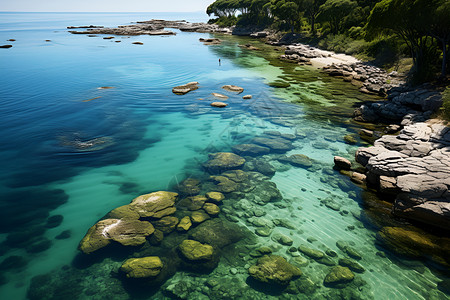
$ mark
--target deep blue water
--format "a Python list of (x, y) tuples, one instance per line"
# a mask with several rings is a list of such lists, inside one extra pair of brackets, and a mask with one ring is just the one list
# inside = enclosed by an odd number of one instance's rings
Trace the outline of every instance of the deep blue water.
[[(237, 47), (248, 40), (225, 36), (222, 46), (207, 47), (197, 40), (210, 34), (176, 32), (177, 36), (132, 36), (106, 40), (68, 33), (65, 26), (94, 25), (114, 26), (149, 19), (184, 19), (195, 22), (208, 20), (205, 14), (81, 13), (0, 13), (0, 44), (12, 43), (13, 48), (0, 50), (0, 156), (3, 162), (0, 177), (0, 269), (0, 299), (24, 299), (33, 276), (52, 272), (53, 279), (40, 279), (44, 287), (65, 287), (70, 299), (98, 299), (112, 295), (124, 300), (131, 295), (110, 272), (120, 267), (120, 260), (104, 261), (83, 269), (77, 265), (77, 245), (88, 229), (111, 209), (128, 203), (140, 194), (169, 189), (188, 176), (201, 175), (200, 165), (207, 160), (209, 152), (230, 151), (230, 147), (267, 130), (304, 135), (303, 139), (298, 139), (289, 154), (306, 154), (323, 167), (312, 170), (287, 166), (272, 158), (277, 171), (273, 178), (287, 203), (285, 207), (269, 204), (263, 207), (267, 219), (286, 218), (295, 225), (296, 230), (276, 229), (294, 238), (295, 243), (306, 243), (311, 236), (318, 240), (314, 246), (336, 250), (337, 239), (352, 241), (356, 249), (366, 255), (360, 263), (368, 270), (360, 276), (367, 284), (356, 294), (362, 299), (437, 299), (447, 297), (435, 287), (443, 276), (418, 261), (403, 262), (402, 256), (379, 257), (374, 228), (362, 218), (353, 218), (361, 212), (361, 189), (348, 183), (346, 190), (332, 183), (332, 159), (335, 154), (351, 157), (358, 145), (351, 146), (344, 143), (343, 136), (357, 132), (338, 111), (338, 101), (357, 102), (361, 97), (354, 87), (326, 78), (315, 70), (299, 67), (298, 72), (305, 78), (288, 89), (272, 89), (267, 83), (282, 78), (284, 71), (262, 56)], [(244, 284), (247, 277), (245, 263), (222, 260), (216, 271), (205, 277), (179, 272), (167, 282), (175, 284), (180, 278), (200, 287), (208, 277), (220, 278), (230, 276), (228, 263), (239, 269), (237, 277)], [(319, 286), (328, 269), (323, 265), (312, 262), (302, 270)], [(171, 87), (197, 80), (201, 88), (184, 96), (172, 94)], [(64, 283), (69, 278), (97, 284), (93, 291), (72, 291)], [(254, 95), (251, 101), (243, 101), (240, 96), (220, 89), (225, 83), (243, 86), (246, 94)], [(227, 93), (229, 106), (223, 110), (211, 108), (212, 92)], [(334, 197), (347, 213), (339, 213), (317, 203), (325, 197)], [(274, 246), (278, 254), (287, 256), (285, 249), (268, 238), (257, 237), (258, 243)], [(253, 232), (254, 228), (239, 211), (237, 223)], [(255, 294), (246, 286), (241, 292), (258, 297), (276, 298), (263, 293)], [(47, 296), (36, 296), (32, 299), (58, 299), (56, 292), (48, 290)], [(339, 88), (346, 93), (338, 99), (325, 93)], [(330, 289), (322, 287), (316, 292), (316, 297), (330, 293)], [(282, 100), (293, 98), (304, 99), (295, 105)], [(161, 297), (161, 288), (144, 297)], [(187, 295), (189, 299), (200, 299), (197, 291)], [(132, 45), (133, 41), (142, 41), (144, 45)], [(97, 89), (106, 86), (112, 89)]]

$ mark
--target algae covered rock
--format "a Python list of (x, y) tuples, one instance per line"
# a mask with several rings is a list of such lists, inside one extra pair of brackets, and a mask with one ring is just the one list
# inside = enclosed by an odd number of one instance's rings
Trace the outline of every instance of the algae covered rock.
[(365, 271), (364, 267), (363, 267), (357, 262), (346, 258), (342, 258), (340, 259), (339, 260), (339, 265), (346, 267), (347, 267), (351, 270), (358, 273), (364, 273)]
[(283, 257), (275, 255), (266, 255), (258, 259), (257, 264), (250, 267), (248, 271), (250, 276), (255, 279), (261, 282), (285, 286), (294, 278), (301, 276), (302, 273), (300, 269), (288, 263)]
[(203, 208), (207, 214), (211, 216), (215, 216), (219, 214), (220, 213), (220, 209), (216, 204), (210, 203), (205, 203), (203, 207)]
[(298, 248), (299, 251), (308, 256), (314, 259), (320, 259), (324, 257), (325, 255), (322, 251), (310, 248), (305, 245), (300, 245)]
[(324, 285), (328, 286), (332, 286), (336, 284), (346, 283), (351, 282), (354, 278), (355, 275), (352, 272), (349, 268), (341, 266), (336, 266), (335, 268), (334, 266), (326, 276), (324, 280)]
[(446, 237), (437, 237), (425, 232), (413, 228), (393, 227), (384, 227), (378, 232), (377, 237), (379, 239), (391, 250), (400, 254), (412, 257), (430, 257), (437, 262), (446, 265), (450, 265), (450, 259), (447, 254), (450, 253), (450, 239)]
[(129, 204), (132, 208), (135, 211), (142, 217), (147, 217), (160, 218), (174, 213), (176, 209), (174, 208), (176, 197), (177, 199), (178, 194), (176, 193), (164, 191), (159, 191), (148, 194), (142, 195), (136, 198)]
[(225, 176), (212, 176), (209, 178), (213, 181), (214, 185), (214, 189), (223, 193), (228, 193), (236, 191), (239, 187), (239, 184)]
[(111, 241), (115, 241), (125, 246), (136, 246), (145, 243), (146, 237), (152, 234), (155, 230), (151, 223), (144, 221), (120, 219), (106, 219), (100, 221), (90, 228), (85, 236), (81, 241), (79, 245), (79, 249), (86, 254), (88, 254), (107, 246)]
[(225, 197), (222, 193), (218, 192), (209, 192), (205, 194), (208, 199), (208, 201), (218, 204), (220, 204)]
[(206, 212), (202, 211), (194, 211), (191, 216), (192, 223), (197, 224), (201, 223), (209, 219), (210, 217)]
[(133, 219), (137, 220), (141, 217), (140, 216), (138, 212), (134, 210), (133, 206), (129, 205), (123, 205), (111, 211), (107, 214), (107, 217), (113, 219)]
[(243, 229), (239, 226), (233, 223), (226, 221), (222, 220), (219, 218), (214, 218), (206, 221), (200, 224), (195, 228), (190, 230), (189, 238), (204, 243), (211, 245), (216, 248), (220, 249), (226, 246), (236, 242), (244, 238), (246, 234)]
[(177, 231), (179, 231), (184, 232), (189, 230), (192, 225), (192, 224), (191, 220), (189, 216), (186, 216), (182, 218), (177, 226)]
[(186, 179), (176, 186), (176, 189), (181, 193), (179, 194), (190, 195), (198, 195), (201, 189), (199, 180), (194, 178), (188, 178)]
[(176, 227), (179, 222), (179, 219), (176, 217), (170, 216), (166, 216), (156, 221), (152, 221), (153, 224), (155, 228), (159, 230), (165, 234), (167, 234), (173, 231)]
[(207, 244), (203, 244), (197, 241), (193, 240), (184, 240), (179, 246), (180, 253), (187, 259), (191, 261), (210, 260), (213, 258), (213, 254), (214, 250), (213, 247)]
[(152, 224), (146, 221), (132, 220), (119, 220), (119, 222), (113, 224), (108, 228), (103, 230), (103, 234), (107, 235), (113, 240), (125, 246), (136, 246), (144, 244), (146, 240), (146, 237), (151, 235), (155, 230)]
[(160, 258), (156, 256), (149, 256), (151, 257), (135, 258), (127, 259), (120, 268), (120, 271), (124, 273), (127, 278), (145, 278), (154, 277), (160, 274), (162, 267), (163, 269), (163, 264)]
[(176, 204), (180, 207), (183, 207), (189, 210), (193, 211), (201, 209), (206, 201), (207, 201), (207, 197), (206, 197), (202, 195), (198, 195), (196, 196), (188, 197), (182, 200)]
[(208, 171), (213, 172), (218, 172), (227, 170), (232, 169), (236, 169), (242, 167), (246, 160), (242, 157), (233, 153), (227, 152), (219, 152), (217, 153), (209, 154), (209, 160), (203, 165)]

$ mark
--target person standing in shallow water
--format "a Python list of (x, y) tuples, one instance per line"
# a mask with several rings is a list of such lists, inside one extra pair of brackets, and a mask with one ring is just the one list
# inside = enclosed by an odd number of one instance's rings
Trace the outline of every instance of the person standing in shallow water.
[(219, 60), (219, 66), (221, 66), (221, 59), (219, 58), (218, 62)]

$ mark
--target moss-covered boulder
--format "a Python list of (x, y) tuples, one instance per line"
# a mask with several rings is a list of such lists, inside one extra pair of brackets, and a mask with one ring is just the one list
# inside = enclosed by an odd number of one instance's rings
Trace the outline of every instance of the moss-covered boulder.
[(220, 172), (231, 169), (237, 169), (242, 167), (245, 163), (245, 159), (240, 156), (230, 152), (219, 152), (217, 153), (209, 154), (209, 160), (203, 164), (204, 168), (209, 172), (214, 173)]
[(298, 247), (298, 250), (309, 257), (313, 258), (314, 259), (320, 259), (324, 257), (326, 255), (322, 251), (315, 249), (310, 248), (303, 244)]
[(207, 214), (211, 216), (215, 216), (219, 214), (220, 213), (220, 209), (216, 204), (210, 203), (205, 203), (203, 207), (203, 208)]
[(138, 220), (140, 217), (139, 213), (135, 210), (133, 206), (129, 205), (125, 205), (114, 209), (107, 214), (107, 217), (111, 219), (123, 219)]
[(115, 241), (125, 246), (136, 246), (141, 245), (146, 242), (146, 237), (151, 235), (155, 230), (151, 223), (145, 221), (121, 219), (106, 219), (100, 221), (90, 228), (85, 236), (81, 241), (79, 245), (79, 250), (86, 254), (88, 254), (107, 246), (111, 241)]
[(198, 179), (192, 178), (188, 178), (186, 179), (176, 186), (177, 191), (181, 194), (184, 195), (198, 195), (201, 189), (200, 182)]
[(339, 284), (343, 284), (351, 282), (354, 278), (355, 276), (353, 273), (349, 268), (341, 266), (334, 266), (326, 276), (324, 280), (324, 285), (327, 286), (333, 286)]
[(247, 181), (249, 176), (248, 175), (247, 173), (243, 171), (238, 169), (239, 170), (229, 170), (222, 173), (221, 176), (223, 176), (237, 183), (241, 183)]
[(266, 283), (287, 286), (292, 279), (301, 276), (302, 273), (300, 269), (288, 263), (283, 257), (275, 255), (267, 255), (258, 259), (257, 264), (250, 267), (248, 271), (250, 276), (255, 279), (261, 282)]
[(181, 232), (185, 232), (189, 230), (190, 229), (192, 225), (191, 218), (188, 216), (186, 216), (182, 218), (177, 226), (177, 231)]
[(196, 195), (198, 196), (193, 196), (182, 199), (177, 205), (178, 207), (182, 207), (192, 211), (198, 210), (202, 208), (204, 204), (207, 200), (207, 197), (202, 195)]
[(357, 262), (346, 258), (342, 258), (340, 259), (339, 260), (339, 265), (346, 267), (348, 267), (351, 271), (359, 273), (364, 273), (365, 271), (364, 267), (363, 267)]
[(104, 231), (104, 234), (108, 235), (112, 240), (117, 242), (125, 246), (136, 246), (144, 244), (146, 240), (146, 237), (151, 235), (155, 230), (153, 226), (150, 222), (145, 221), (133, 220), (119, 220), (121, 221), (111, 226), (108, 230)]
[(199, 224), (209, 219), (210, 217), (206, 212), (202, 211), (194, 211), (191, 216), (192, 223), (195, 224)]
[(136, 198), (129, 204), (132, 208), (135, 211), (139, 214), (141, 218), (145, 218), (149, 217), (156, 218), (161, 218), (168, 215), (173, 214), (176, 210), (175, 206), (175, 201), (178, 195), (179, 194), (171, 192), (163, 191), (159, 191), (148, 194), (142, 195)]
[(211, 260), (213, 257), (214, 248), (212, 246), (205, 244), (203, 244), (197, 241), (193, 240), (184, 240), (179, 246), (180, 253), (182, 254), (184, 258), (188, 259), (190, 261), (194, 261)]
[(224, 193), (230, 193), (235, 191), (239, 189), (239, 184), (225, 176), (210, 176), (210, 178), (214, 184), (214, 189), (217, 191)]
[(171, 216), (166, 216), (156, 221), (152, 221), (153, 224), (155, 228), (159, 230), (165, 234), (167, 234), (171, 232), (175, 229), (179, 222), (179, 220), (177, 217)]
[(155, 277), (160, 274), (162, 267), (163, 269), (163, 264), (160, 258), (156, 256), (149, 256), (151, 257), (134, 258), (128, 259), (124, 262), (120, 268), (120, 271), (124, 273), (127, 278), (148, 278)]
[(225, 197), (222, 193), (218, 192), (208, 192), (207, 194), (206, 192), (207, 201), (212, 202), (216, 204), (220, 204), (225, 198)]
[(418, 228), (390, 227), (383, 227), (378, 233), (377, 237), (391, 250), (402, 255), (413, 257), (427, 257), (441, 264), (449, 266), (450, 264), (450, 259), (448, 253), (450, 253), (450, 239), (446, 237), (438, 237), (417, 229)]
[(214, 218), (205, 221), (189, 231), (189, 238), (212, 246), (218, 249), (221, 249), (226, 246), (236, 242), (249, 235), (248, 232), (244, 232), (244, 229), (234, 223), (229, 222), (218, 218)]

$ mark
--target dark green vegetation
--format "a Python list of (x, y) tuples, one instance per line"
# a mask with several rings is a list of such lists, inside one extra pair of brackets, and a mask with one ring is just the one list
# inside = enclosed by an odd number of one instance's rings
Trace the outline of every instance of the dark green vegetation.
[(207, 14), (217, 16), (209, 22), (224, 26), (250, 27), (257, 30), (268, 29), (294, 34), (301, 33), (299, 41), (331, 50), (353, 54), (382, 66), (393, 70), (402, 71), (412, 61), (412, 66), (410, 74), (415, 82), (423, 82), (437, 78), (446, 79), (449, 62), (448, 56), (450, 41), (450, 1), (444, 0), (290, 0), (217, 0), (207, 8)]

